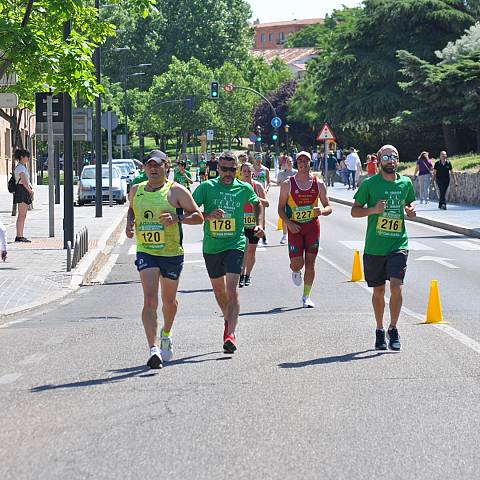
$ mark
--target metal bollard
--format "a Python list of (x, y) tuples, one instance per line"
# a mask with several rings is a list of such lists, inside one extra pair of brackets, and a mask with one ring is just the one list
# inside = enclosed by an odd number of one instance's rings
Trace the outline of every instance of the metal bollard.
[(71, 242), (69, 241), (67, 241), (67, 272), (70, 272), (72, 267), (72, 253)]

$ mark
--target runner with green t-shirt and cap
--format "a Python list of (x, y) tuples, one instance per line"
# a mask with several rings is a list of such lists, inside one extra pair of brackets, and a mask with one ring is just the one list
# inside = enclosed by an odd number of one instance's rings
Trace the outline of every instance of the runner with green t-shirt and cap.
[(206, 160), (204, 155), (202, 155), (198, 164), (199, 172), (199, 180), (200, 184), (201, 182), (205, 181), (205, 176), (207, 164)]
[(209, 275), (216, 299), (223, 313), (225, 322), (224, 329), (223, 346), (225, 353), (234, 353), (237, 348), (235, 332), (240, 308), (238, 290), (239, 282), (246, 245), (246, 239), (244, 231), (244, 206), (248, 203), (252, 203), (255, 220), (253, 230), (258, 237), (263, 236), (263, 230), (259, 225), (261, 221), (261, 211), (259, 205), (259, 200), (251, 185), (235, 179), (237, 159), (233, 153), (225, 152), (220, 156), (218, 165), (219, 177), (213, 180), (209, 180), (200, 184), (194, 192), (193, 197), (199, 206), (204, 206), (204, 228), (203, 253), (207, 270)]
[(414, 204), (415, 192), (410, 178), (396, 173), (399, 161), (399, 151), (392, 145), (384, 145), (376, 155), (381, 167), (379, 173), (364, 180), (354, 196), (355, 201), (350, 214), (356, 218), (368, 217), (368, 222), (363, 259), (365, 278), (369, 287), (373, 287), (372, 302), (377, 326), (375, 347), (378, 351), (387, 349), (383, 320), (385, 305), (385, 282), (389, 279), (391, 296), (389, 304), (390, 314), (390, 325), (387, 332), (388, 346), (391, 350), (400, 351), (401, 345), (397, 325), (402, 305), (402, 287), (407, 268), (408, 246), (408, 238), (405, 226), (405, 214), (411, 218), (416, 216)]
[(174, 172), (174, 181), (182, 185), (188, 190), (190, 190), (190, 186), (193, 182), (191, 174), (189, 170), (187, 170), (187, 161), (180, 161), (178, 165), (178, 169)]
[[(129, 193), (130, 208), (128, 212), (126, 234), (128, 238), (136, 237), (137, 252), (135, 263), (139, 272), (144, 295), (142, 318), (149, 348), (148, 366), (153, 369), (161, 368), (164, 361), (169, 361), (173, 355), (171, 332), (178, 305), (176, 297), (180, 274), (183, 267), (182, 224), (202, 224), (203, 217), (190, 192), (176, 182), (169, 180), (166, 175), (168, 168), (168, 159), (165, 153), (157, 152), (154, 156), (150, 156), (145, 165), (147, 182), (132, 187)], [(161, 288), (162, 308), (164, 323), (158, 343), (158, 324), (157, 313), (159, 284)]]

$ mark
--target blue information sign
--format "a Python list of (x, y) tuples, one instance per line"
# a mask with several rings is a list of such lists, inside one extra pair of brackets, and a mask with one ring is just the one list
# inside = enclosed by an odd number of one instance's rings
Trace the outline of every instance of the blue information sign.
[(278, 117), (273, 117), (271, 121), (271, 124), (273, 128), (280, 128), (282, 124), (282, 120)]

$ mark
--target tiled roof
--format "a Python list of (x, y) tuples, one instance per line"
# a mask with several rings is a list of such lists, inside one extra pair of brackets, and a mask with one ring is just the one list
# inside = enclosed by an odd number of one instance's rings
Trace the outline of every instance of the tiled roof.
[(302, 64), (305, 62), (300, 62), (303, 58), (318, 55), (318, 50), (314, 48), (285, 48), (281, 49), (273, 49), (259, 50), (257, 49), (253, 50), (254, 55), (260, 56), (264, 58), (267, 62), (271, 63), (276, 57), (280, 58), (288, 64)]
[(314, 18), (312, 19), (296, 20), (276, 22), (254, 24), (253, 26), (256, 28), (268, 28), (278, 26), (301, 25), (308, 25), (324, 23), (324, 18)]

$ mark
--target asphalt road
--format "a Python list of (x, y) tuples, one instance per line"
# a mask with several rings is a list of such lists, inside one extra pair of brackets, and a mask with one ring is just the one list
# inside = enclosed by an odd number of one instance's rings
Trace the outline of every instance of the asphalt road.
[[(222, 354), (223, 321), (216, 306), (202, 259), (200, 227), (186, 227), (186, 263), (180, 286), (178, 315), (174, 330), (176, 359), (158, 373), (145, 368), (147, 348), (139, 316), (142, 303), (141, 288), (133, 262), (132, 242), (128, 240), (114, 251), (116, 263), (103, 285), (87, 286), (65, 301), (33, 314), (16, 318), (0, 330), (0, 479), (58, 479), (111, 478), (134, 479), (156, 476), (179, 479), (263, 478), (268, 479), (478, 479), (480, 430), (479, 400), (480, 334), (478, 307), (480, 242), (418, 224), (407, 223), (412, 245), (405, 290), (405, 307), (399, 326), (404, 348), (401, 353), (373, 351), (374, 324), (369, 293), (364, 284), (349, 282), (354, 248), (361, 245), (367, 220), (351, 219), (348, 208), (335, 204), (332, 217), (322, 219), (322, 249), (317, 263), (318, 273), (312, 296), (318, 307), (314, 310), (300, 309), (301, 290), (291, 284), (286, 247), (277, 245), (281, 234), (269, 228), (270, 247), (260, 247), (251, 287), (241, 289), (241, 315), (238, 334), (239, 350), (232, 356)], [(430, 280), (439, 279), (443, 308), (450, 330), (419, 324), (427, 309)], [(277, 224), (273, 207), (268, 214), (269, 222)], [(278, 188), (271, 195), (274, 204)]]

